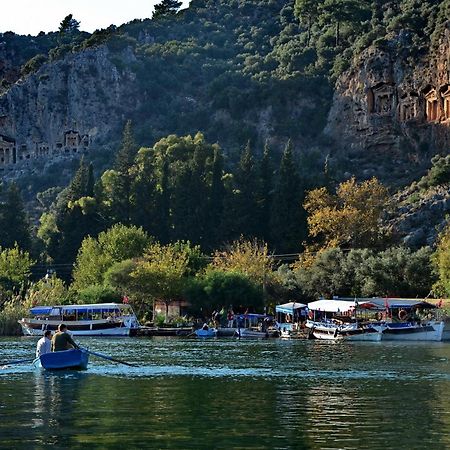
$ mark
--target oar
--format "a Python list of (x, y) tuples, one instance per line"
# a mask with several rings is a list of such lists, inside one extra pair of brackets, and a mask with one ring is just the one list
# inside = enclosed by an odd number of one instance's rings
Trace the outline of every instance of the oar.
[(138, 367), (137, 366), (136, 364), (129, 363), (125, 361), (115, 358), (99, 353), (95, 352), (92, 351), (84, 348), (79, 348), (82, 350), (87, 352), (88, 353), (101, 358), (115, 362), (130, 366), (134, 367)]
[(27, 363), (32, 362), (35, 360), (33, 359), (23, 359), (21, 360), (17, 360), (6, 362), (8, 361), (2, 362), (0, 362), (0, 366), (7, 366), (15, 364)]

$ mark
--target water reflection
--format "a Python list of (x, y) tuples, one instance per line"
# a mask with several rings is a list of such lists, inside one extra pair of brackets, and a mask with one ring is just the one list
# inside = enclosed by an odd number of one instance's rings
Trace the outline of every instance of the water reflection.
[[(370, 343), (332, 345), (311, 342), (253, 341), (216, 340), (205, 342), (176, 339), (112, 340), (87, 341), (92, 349), (142, 364), (137, 369), (93, 359), (87, 372), (50, 373), (23, 367), (0, 371), (0, 448), (139, 448), (204, 449), (220, 448), (337, 449), (394, 449), (450, 448), (450, 345), (409, 345)], [(10, 341), (8, 349), (15, 347)]]

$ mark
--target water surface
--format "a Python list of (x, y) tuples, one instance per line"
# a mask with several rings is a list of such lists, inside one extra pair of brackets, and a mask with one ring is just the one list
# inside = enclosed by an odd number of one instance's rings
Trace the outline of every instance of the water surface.
[[(10, 449), (73, 448), (269, 449), (450, 449), (450, 343), (356, 343), (305, 341), (212, 339), (206, 340), (171, 338), (80, 338), (79, 342), (93, 350), (136, 363), (140, 367), (128, 367), (92, 357), (87, 371), (48, 373), (24, 364), (0, 369), (0, 448)], [(32, 357), (37, 338), (2, 338), (0, 342), (0, 361)]]

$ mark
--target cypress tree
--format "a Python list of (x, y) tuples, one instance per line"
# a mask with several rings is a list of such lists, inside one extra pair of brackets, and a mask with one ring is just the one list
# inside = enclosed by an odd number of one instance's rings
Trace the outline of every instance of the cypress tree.
[(131, 220), (131, 210), (132, 206), (131, 202), (133, 181), (133, 176), (132, 169), (135, 159), (137, 151), (136, 145), (134, 141), (132, 130), (132, 125), (129, 119), (125, 125), (123, 134), (122, 145), (117, 154), (114, 168), (118, 174), (117, 181), (114, 187), (111, 201), (114, 221), (129, 224)]
[(257, 172), (253, 152), (249, 141), (246, 146), (242, 151), (238, 167), (235, 174), (235, 192), (233, 214), (233, 223), (230, 224), (233, 231), (233, 239), (243, 235), (249, 237), (255, 237), (258, 233), (258, 210), (257, 203), (258, 187)]
[(289, 253), (299, 251), (303, 240), (306, 236), (305, 214), (302, 205), (303, 191), (298, 174), (294, 159), (292, 143), (289, 140), (286, 146), (281, 160), (274, 192), (271, 217), (271, 226), (272, 240), (278, 252)]
[(217, 245), (221, 243), (223, 215), (225, 195), (225, 189), (223, 181), (223, 156), (220, 148), (217, 144), (214, 149), (214, 155), (212, 171), (212, 177), (209, 197), (208, 216), (208, 225), (207, 229), (208, 233), (208, 238), (205, 246), (209, 249), (217, 248)]
[(270, 232), (270, 219), (273, 190), (273, 166), (270, 148), (267, 141), (266, 141), (263, 154), (259, 167), (259, 190), (258, 194), (259, 226), (259, 237), (267, 242), (271, 239)]
[(161, 171), (161, 176), (158, 188), (158, 191), (156, 199), (156, 208), (158, 215), (158, 220), (157, 239), (163, 243), (169, 242), (170, 218), (170, 202), (169, 179), (169, 164), (166, 157), (165, 157), (162, 164)]
[(11, 183), (6, 191), (5, 200), (0, 206), (0, 246), (4, 248), (13, 248), (16, 242), (20, 249), (25, 250), (31, 250), (31, 245), (30, 226), (23, 201), (19, 189), (15, 183)]

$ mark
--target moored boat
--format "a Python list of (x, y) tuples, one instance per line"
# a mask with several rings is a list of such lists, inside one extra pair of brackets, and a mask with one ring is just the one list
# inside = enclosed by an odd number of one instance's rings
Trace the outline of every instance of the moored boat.
[(321, 300), (307, 304), (310, 311), (310, 315), (305, 326), (310, 329), (310, 336), (322, 340), (338, 340), (361, 341), (380, 341), (382, 337), (381, 331), (375, 327), (368, 321), (358, 316), (370, 310), (378, 308), (377, 306), (369, 301), (360, 302), (356, 300)]
[(89, 352), (82, 349), (71, 349), (67, 350), (47, 353), (42, 355), (35, 360), (35, 364), (47, 370), (86, 370), (88, 365), (89, 357)]
[(383, 320), (373, 324), (373, 326), (382, 332), (382, 340), (434, 341), (440, 341), (443, 339), (445, 324), (444, 320), (439, 319), (439, 315), (437, 306), (421, 299), (383, 298), (379, 298), (370, 300), (377, 305)]
[(59, 323), (65, 323), (70, 333), (75, 336), (128, 336), (139, 329), (139, 323), (131, 306), (127, 304), (106, 303), (104, 304), (62, 305), (58, 306), (36, 306), (30, 309), (31, 317), (19, 320), (24, 335), (35, 336), (41, 336), (45, 330), (56, 331)]
[(286, 338), (297, 337), (300, 331), (301, 327), (305, 321), (307, 312), (307, 305), (295, 302), (288, 302), (288, 303), (277, 305), (275, 309), (277, 318), (277, 323), (281, 338)]
[(217, 335), (217, 329), (215, 328), (211, 328), (205, 329), (201, 328), (194, 331), (197, 337), (204, 338), (216, 337)]

